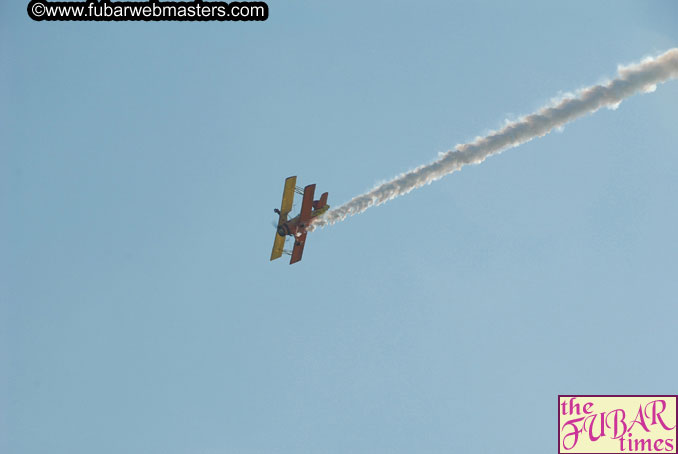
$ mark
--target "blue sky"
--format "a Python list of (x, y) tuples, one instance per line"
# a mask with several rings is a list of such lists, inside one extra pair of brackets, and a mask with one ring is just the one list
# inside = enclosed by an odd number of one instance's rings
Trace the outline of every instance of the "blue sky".
[(675, 2), (269, 2), (270, 18), (262, 23), (36, 23), (27, 18), (25, 1), (0, 4), (0, 207), (0, 451), (10, 453), (145, 453), (552, 452), (556, 443), (557, 394), (676, 393), (676, 266), (677, 81), (568, 125), (565, 130), (521, 146), (363, 214), (310, 235), (302, 263), (268, 262), (274, 235), (272, 223), (285, 177), (298, 174), (300, 184), (316, 183), (335, 206), (406, 169), (434, 160), (438, 153), (500, 126), (504, 119), (532, 112), (556, 95), (613, 77), (617, 66), (678, 46)]

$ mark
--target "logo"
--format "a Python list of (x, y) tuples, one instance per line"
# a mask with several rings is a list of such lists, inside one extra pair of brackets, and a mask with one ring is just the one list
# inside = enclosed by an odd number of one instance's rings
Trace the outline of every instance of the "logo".
[(558, 408), (559, 454), (572, 453), (582, 454), (671, 453), (676, 454), (678, 434), (677, 424), (678, 416), (678, 396), (674, 395), (646, 396), (616, 395), (558, 395)]

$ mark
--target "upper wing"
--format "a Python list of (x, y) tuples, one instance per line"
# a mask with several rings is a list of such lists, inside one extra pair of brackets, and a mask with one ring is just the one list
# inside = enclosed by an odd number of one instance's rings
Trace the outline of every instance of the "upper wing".
[[(296, 184), (296, 176), (291, 176), (286, 179), (285, 182), (280, 211), (278, 225), (279, 225), (287, 221), (287, 216), (292, 209), (294, 197), (294, 192)], [(273, 247), (270, 260), (274, 260), (282, 256), (285, 241), (285, 237), (281, 236), (276, 233)]]
[(280, 258), (282, 255), (285, 242), (285, 237), (277, 234), (276, 231), (275, 238), (270, 260), (270, 261)]
[(302, 259), (303, 250), (305, 245), (305, 240), (308, 233), (304, 232), (298, 237), (295, 237), (295, 241), (291, 259), (289, 264), (294, 264)]
[(290, 176), (285, 181), (284, 190), (282, 200), (280, 212), (280, 219), (279, 224), (285, 222), (288, 214), (292, 209), (293, 202), (294, 198), (294, 191), (296, 183), (296, 176)]
[(311, 218), (313, 202), (314, 193), (316, 184), (312, 184), (305, 187), (304, 192), (299, 221), (300, 225), (305, 226), (309, 225)]

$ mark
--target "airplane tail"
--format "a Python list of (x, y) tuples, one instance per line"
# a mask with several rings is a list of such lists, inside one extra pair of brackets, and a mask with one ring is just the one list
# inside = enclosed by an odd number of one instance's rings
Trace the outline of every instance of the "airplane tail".
[(314, 204), (314, 209), (317, 210), (322, 208), (327, 205), (328, 196), (328, 192), (324, 192), (321, 196), (319, 200), (314, 201), (313, 206)]

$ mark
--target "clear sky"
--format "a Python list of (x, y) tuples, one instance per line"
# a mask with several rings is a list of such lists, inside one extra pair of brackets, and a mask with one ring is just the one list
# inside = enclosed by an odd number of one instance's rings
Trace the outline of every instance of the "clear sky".
[(558, 394), (676, 393), (677, 295), (678, 80), (566, 126), (565, 130), (516, 148), (363, 214), (309, 235), (303, 262), (268, 261), (284, 177), (298, 175), (300, 184), (316, 183), (335, 206), (406, 169), (434, 160), (438, 153), (502, 125), (503, 120), (534, 111), (556, 95), (613, 77), (617, 66), (678, 46), (678, 3), (669, 1), (529, 2), (269, 1), (270, 19), (262, 23), (38, 23), (28, 19), (25, 0), (0, 2), (0, 452), (14, 454), (110, 454), (555, 452)]

